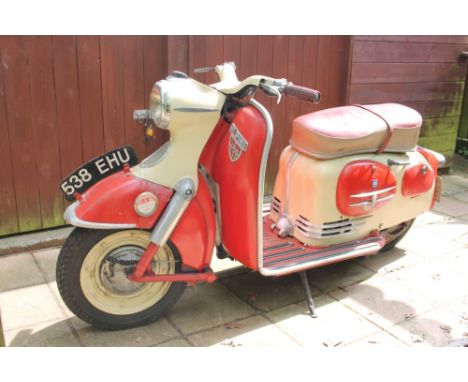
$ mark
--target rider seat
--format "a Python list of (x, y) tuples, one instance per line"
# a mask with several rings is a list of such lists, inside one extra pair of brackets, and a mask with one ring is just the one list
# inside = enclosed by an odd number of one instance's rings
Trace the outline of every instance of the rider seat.
[(392, 103), (385, 104), (365, 105), (356, 105), (332, 108), (300, 116), (294, 119), (290, 144), (295, 150), (312, 157), (319, 159), (330, 159), (352, 154), (372, 152), (398, 152), (415, 151), (422, 121), (421, 115), (416, 111), (406, 106)]

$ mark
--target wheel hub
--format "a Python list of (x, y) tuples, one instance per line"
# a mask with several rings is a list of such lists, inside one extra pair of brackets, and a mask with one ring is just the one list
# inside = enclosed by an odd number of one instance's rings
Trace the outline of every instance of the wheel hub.
[(118, 248), (110, 252), (103, 260), (101, 265), (100, 276), (103, 285), (110, 291), (121, 294), (130, 294), (142, 288), (144, 284), (135, 282), (129, 280), (128, 277), (133, 271), (140, 258), (145, 250), (137, 246), (127, 245)]

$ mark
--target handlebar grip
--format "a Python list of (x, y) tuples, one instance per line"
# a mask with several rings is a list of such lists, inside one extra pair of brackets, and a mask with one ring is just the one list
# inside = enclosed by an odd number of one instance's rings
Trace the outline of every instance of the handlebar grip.
[(296, 97), (302, 100), (317, 103), (319, 103), (321, 96), (319, 91), (310, 88), (294, 85), (291, 81), (284, 87), (283, 94)]

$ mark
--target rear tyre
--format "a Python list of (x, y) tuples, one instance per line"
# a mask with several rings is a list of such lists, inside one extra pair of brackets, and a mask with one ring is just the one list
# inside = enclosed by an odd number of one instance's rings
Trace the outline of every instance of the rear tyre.
[[(184, 292), (187, 283), (177, 282), (139, 283), (128, 280), (127, 276), (133, 272), (135, 266), (149, 242), (150, 233), (142, 230), (96, 230), (75, 228), (62, 247), (57, 261), (56, 274), (57, 285), (62, 298), (69, 309), (78, 317), (96, 327), (106, 330), (126, 329), (151, 323), (170, 311)], [(153, 272), (157, 274), (173, 274), (181, 271), (181, 259), (176, 247), (169, 241), (165, 246), (159, 249), (152, 263)]]
[(380, 232), (385, 239), (386, 244), (384, 246), (379, 252), (384, 252), (388, 251), (396, 246), (401, 239), (405, 236), (412, 226), (415, 220), (414, 218), (409, 220), (388, 228)]

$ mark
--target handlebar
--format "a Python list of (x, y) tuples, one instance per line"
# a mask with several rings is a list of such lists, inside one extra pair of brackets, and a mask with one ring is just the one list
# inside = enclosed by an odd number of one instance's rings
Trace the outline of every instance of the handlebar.
[(317, 103), (319, 103), (321, 97), (320, 92), (314, 89), (309, 88), (301, 86), (295, 85), (291, 82), (288, 82), (286, 86), (285, 86), (283, 90), (283, 94), (296, 97), (302, 100)]

